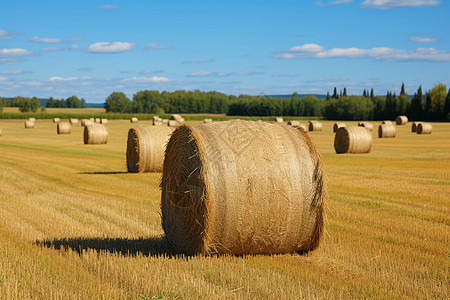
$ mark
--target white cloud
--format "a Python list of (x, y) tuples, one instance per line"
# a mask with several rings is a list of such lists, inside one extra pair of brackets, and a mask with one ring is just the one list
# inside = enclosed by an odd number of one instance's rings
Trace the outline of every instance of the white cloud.
[(1, 71), (0, 74), (3, 75), (17, 75), (26, 74), (33, 73), (30, 71), (14, 70), (10, 70), (8, 71)]
[[(357, 48), (338, 48), (326, 49), (322, 47), (322, 50), (313, 52), (308, 45), (307, 43), (306, 45), (293, 47), (283, 52), (272, 53), (271, 57), (285, 59), (297, 59), (320, 58), (349, 58), (353, 59), (360, 58), (368, 58), (385, 61), (419, 61), (442, 62), (446, 62), (450, 61), (450, 51), (446, 50), (440, 50), (433, 48), (419, 48), (412, 50), (395, 49), (387, 47), (379, 47), (367, 49)], [(298, 49), (305, 49), (302, 51)], [(320, 46), (315, 48), (319, 49)], [(296, 49), (294, 51), (290, 49)]]
[(128, 51), (135, 47), (135, 43), (121, 42), (100, 42), (89, 45), (87, 52), (96, 53), (118, 53)]
[(9, 79), (6, 77), (0, 77), (0, 81), (5, 81)]
[(18, 32), (3, 30), (4, 29), (0, 29), (0, 40), (9, 40), (13, 39), (14, 36), (18, 34)]
[(168, 82), (171, 80), (165, 77), (151, 76), (153, 77), (140, 77), (126, 78), (121, 81), (127, 82), (142, 83), (157, 83)]
[(24, 60), (24, 57), (32, 55), (34, 53), (25, 49), (17, 48), (2, 48), (4, 49), (0, 49), (0, 63), (2, 63), (18, 61)]
[(352, 0), (335, 0), (337, 1), (326, 2), (318, 1), (314, 3), (313, 4), (313, 5), (318, 6), (327, 6), (343, 4), (350, 3), (354, 1)]
[(436, 38), (424, 37), (415, 36), (410, 38), (409, 41), (419, 43), (430, 43), (435, 42), (440, 40)]
[(147, 70), (143, 71), (141, 71), (138, 73), (142, 75), (151, 74), (161, 73), (164, 71), (162, 70)]
[(311, 53), (315, 52), (319, 52), (324, 50), (324, 47), (320, 46), (321, 45), (314, 44), (310, 43), (312, 44), (306, 44), (299, 46), (295, 46), (290, 48), (289, 51), (296, 52), (311, 52)]
[(385, 9), (389, 9), (401, 7), (418, 7), (433, 6), (437, 6), (441, 5), (442, 1), (438, 0), (365, 0), (361, 5), (362, 8)]
[(192, 72), (187, 75), (189, 77), (205, 77), (214, 75), (216, 73), (205, 71), (195, 71), (197, 72)]
[(57, 38), (51, 38), (43, 37), (41, 38), (37, 36), (36, 36), (31, 39), (30, 38), (30, 42), (46, 43), (50, 44), (59, 43), (64, 43), (73, 42), (81, 40), (81, 38), (80, 37), (76, 37), (68, 40), (65, 40)]
[(86, 80), (90, 79), (90, 77), (69, 77), (65, 78), (63, 77), (56, 76), (49, 78), (48, 81), (53, 82), (69, 82), (73, 81)]
[(155, 42), (156, 43), (149, 43), (144, 49), (152, 50), (169, 49), (173, 48), (173, 46), (167, 45), (159, 45), (159, 44)]
[(104, 4), (102, 5), (101, 5), (97, 8), (104, 10), (111, 10), (116, 9), (120, 7), (119, 5), (109, 4)]
[(47, 47), (40, 49), (44, 52), (52, 52), (56, 51), (61, 50), (61, 48), (55, 47)]

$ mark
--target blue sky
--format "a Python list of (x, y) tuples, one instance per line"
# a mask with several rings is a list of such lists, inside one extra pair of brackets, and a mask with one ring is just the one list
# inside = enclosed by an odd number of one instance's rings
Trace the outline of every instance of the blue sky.
[(413, 94), (420, 84), (427, 91), (439, 82), (450, 86), (450, 1), (430, 0), (415, 0), (255, 1), (145, 1), (42, 1), (1, 0), (0, 5), (0, 97), (27, 96), (65, 98), (75, 95), (89, 102), (103, 102), (112, 91), (121, 91), (131, 98), (137, 91), (148, 89), (173, 91), (198, 89), (204, 91), (216, 90), (228, 94), (269, 94), (316, 93), (325, 94), (336, 86), (338, 90), (346, 87), (348, 94), (362, 94), (363, 89), (373, 88), (376, 94), (385, 94), (388, 89), (398, 93), (403, 81), (409, 94)]

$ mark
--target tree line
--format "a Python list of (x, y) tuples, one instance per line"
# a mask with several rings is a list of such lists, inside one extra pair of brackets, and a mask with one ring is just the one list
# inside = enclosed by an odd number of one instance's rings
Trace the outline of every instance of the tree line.
[[(9, 101), (0, 97), (0, 113), (3, 109), (3, 107), (18, 107), (21, 112), (35, 112), (41, 107), (40, 100), (36, 97), (28, 98), (30, 97), (25, 97), (17, 96), (12, 99), (12, 101)], [(86, 108), (86, 101), (75, 96), (71, 96), (66, 99), (53, 99), (51, 96), (47, 102), (46, 107), (53, 108)]]
[(86, 108), (86, 102), (83, 98), (81, 99), (75, 96), (71, 96), (64, 100), (65, 99), (54, 99), (50, 97), (46, 105), (46, 107), (51, 108)]

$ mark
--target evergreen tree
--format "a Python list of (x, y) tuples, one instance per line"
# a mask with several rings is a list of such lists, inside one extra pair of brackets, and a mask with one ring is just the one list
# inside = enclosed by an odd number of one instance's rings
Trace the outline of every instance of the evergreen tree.
[(400, 96), (405, 95), (406, 95), (404, 84), (405, 83), (402, 83)]
[(423, 107), (422, 102), (423, 96), (421, 87), (420, 85), (417, 91), (412, 98), (410, 107), (408, 111), (408, 117), (413, 121), (417, 121), (423, 119)]
[(430, 93), (428, 91), (426, 94), (426, 101), (424, 113), (424, 117), (428, 119), (431, 118), (431, 102), (432, 102)]
[(330, 96), (328, 91), (327, 90), (326, 100), (330, 100)]
[(370, 97), (372, 99), (374, 99), (374, 93), (373, 88), (371, 88)]
[(347, 96), (347, 92), (345, 87), (344, 86), (343, 95), (345, 98)]
[(334, 87), (334, 91), (333, 94), (332, 99), (337, 99), (338, 97), (337, 93), (337, 89), (338, 88)]
[(450, 121), (450, 88), (449, 88), (447, 96), (445, 101), (444, 108), (444, 120)]
[(366, 97), (366, 90), (364, 88), (363, 93), (363, 97)]

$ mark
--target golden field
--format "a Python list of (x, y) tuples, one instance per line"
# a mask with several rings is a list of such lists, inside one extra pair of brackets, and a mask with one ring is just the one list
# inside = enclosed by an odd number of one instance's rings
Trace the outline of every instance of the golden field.
[[(372, 151), (368, 154), (334, 154), (332, 121), (323, 121), (323, 131), (309, 133), (322, 155), (329, 184), (326, 229), (321, 245), (317, 250), (306, 255), (206, 256), (184, 257), (173, 254), (161, 238), (162, 234), (159, 211), (160, 191), (158, 187), (161, 173), (131, 174), (126, 172), (126, 140), (130, 122), (126, 120), (109, 120), (109, 140), (107, 145), (83, 145), (83, 127), (74, 124), (71, 135), (56, 135), (56, 125), (49, 120), (37, 120), (35, 129), (25, 129), (23, 120), (0, 120), (0, 260), (0, 299), (212, 299), (216, 298), (245, 299), (332, 299), (340, 298), (429, 299), (449, 299), (450, 237), (450, 123), (433, 123), (433, 135), (419, 135), (410, 132), (410, 124), (397, 127), (397, 137), (392, 139), (378, 139), (375, 121)], [(136, 125), (150, 125), (149, 120)], [(346, 122), (348, 126), (357, 122)]]

